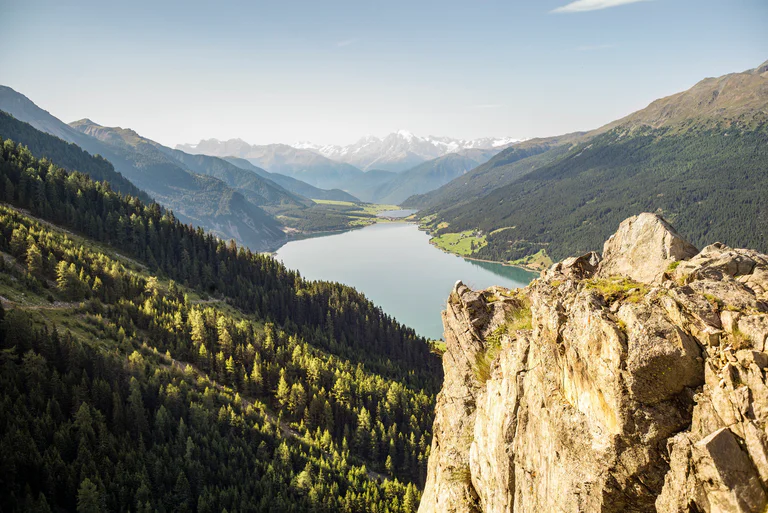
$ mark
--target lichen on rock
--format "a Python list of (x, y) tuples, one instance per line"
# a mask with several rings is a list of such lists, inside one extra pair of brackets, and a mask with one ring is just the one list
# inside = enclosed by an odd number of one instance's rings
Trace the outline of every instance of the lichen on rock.
[[(764, 511), (768, 503), (768, 388), (766, 382), (768, 323), (768, 256), (715, 243), (698, 252), (657, 215), (644, 214), (626, 220), (606, 243), (602, 256), (592, 253), (555, 264), (525, 289), (474, 291), (458, 282), (451, 294), (443, 317), (447, 349), (443, 358), (445, 381), (437, 400), (432, 449), (420, 512), (689, 512)], [(517, 321), (523, 308), (527, 316), (524, 323)]]

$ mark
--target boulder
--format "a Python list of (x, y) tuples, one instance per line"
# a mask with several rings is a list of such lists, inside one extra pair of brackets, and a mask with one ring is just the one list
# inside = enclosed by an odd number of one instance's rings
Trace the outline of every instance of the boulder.
[(641, 283), (658, 283), (673, 262), (689, 259), (697, 254), (698, 250), (684, 239), (662, 218), (656, 214), (644, 213), (622, 221), (617, 232), (604, 243), (603, 259), (599, 266), (598, 275), (605, 278), (621, 274)]

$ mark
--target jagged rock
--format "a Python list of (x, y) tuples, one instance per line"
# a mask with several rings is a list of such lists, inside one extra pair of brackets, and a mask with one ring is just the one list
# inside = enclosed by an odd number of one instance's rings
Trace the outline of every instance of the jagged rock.
[(599, 254), (595, 252), (591, 252), (579, 257), (571, 257), (564, 260), (553, 265), (551, 272), (558, 273), (567, 278), (580, 280), (589, 278), (596, 272), (601, 259)]
[(606, 277), (617, 275), (624, 275), (643, 283), (659, 282), (672, 263), (690, 258), (698, 253), (697, 249), (678, 235), (676, 231), (662, 218), (656, 214), (644, 213), (623, 221), (617, 232), (606, 241), (603, 252), (603, 260), (600, 265), (598, 275)]
[(721, 428), (693, 445), (692, 459), (697, 481), (701, 483), (701, 505), (705, 511), (740, 512), (746, 513), (764, 510), (767, 502), (766, 494), (757, 472), (750, 458), (741, 448), (734, 434), (727, 428)]
[[(511, 294), (497, 288), (475, 293), (459, 282), (451, 295), (443, 318), (447, 349), (444, 356), (445, 382), (438, 399), (427, 481), (419, 512), (465, 512), (729, 512), (764, 511), (768, 503), (768, 356), (767, 255), (713, 243), (697, 255), (659, 216), (643, 214), (624, 222), (605, 246), (604, 259), (593, 253), (554, 264), (529, 286)], [(509, 319), (517, 319), (530, 308), (530, 329), (501, 329)], [(599, 280), (634, 288), (603, 297)], [(619, 274), (645, 285), (611, 280)], [(479, 362), (489, 363), (480, 373)]]

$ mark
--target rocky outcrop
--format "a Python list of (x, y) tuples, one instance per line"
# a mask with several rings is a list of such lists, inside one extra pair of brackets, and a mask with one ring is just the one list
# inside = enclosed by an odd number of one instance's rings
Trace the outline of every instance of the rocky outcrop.
[(603, 259), (598, 274), (605, 277), (624, 275), (640, 282), (654, 283), (660, 281), (671, 262), (689, 259), (698, 253), (697, 249), (678, 235), (674, 228), (658, 216), (650, 213), (644, 213), (626, 220), (621, 224), (617, 232), (606, 241), (603, 253)]
[(525, 289), (473, 291), (458, 282), (450, 296), (443, 319), (447, 349), (443, 358), (445, 381), (438, 397), (432, 449), (420, 512), (690, 512), (765, 511), (768, 501), (768, 388), (766, 384), (768, 321), (768, 256), (715, 243), (698, 252), (657, 215), (645, 214), (626, 220), (606, 243), (602, 256), (592, 253), (555, 264)]

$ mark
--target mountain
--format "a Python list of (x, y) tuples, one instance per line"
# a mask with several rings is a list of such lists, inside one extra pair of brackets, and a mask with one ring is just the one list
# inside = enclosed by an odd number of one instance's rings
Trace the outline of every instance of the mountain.
[(576, 142), (588, 138), (585, 133), (576, 133), (558, 137), (532, 139), (519, 143), (500, 152), (485, 162), (466, 173), (431, 191), (421, 194), (415, 194), (402, 202), (403, 207), (420, 209), (425, 211), (445, 205), (456, 205), (474, 200), (514, 181), (524, 174), (546, 163), (554, 161)]
[[(458, 190), (465, 176), (432, 193), (444, 199), (421, 212), (436, 234), (480, 230), (486, 243), (473, 256), (484, 259), (514, 261), (545, 251), (553, 260), (595, 249), (621, 219), (645, 211), (659, 212), (671, 220), (697, 244), (714, 239), (735, 246), (747, 246), (768, 252), (768, 74), (765, 64), (757, 69), (703, 80), (689, 90), (654, 102), (645, 109), (575, 139), (565, 146), (526, 158), (504, 169), (517, 171), (510, 183), (479, 196), (466, 198), (458, 205), (445, 190)], [(406, 205), (420, 202), (409, 200)]]
[(254, 173), (262, 177), (269, 179), (289, 191), (306, 198), (325, 200), (357, 202), (361, 200), (352, 195), (339, 189), (320, 189), (300, 180), (276, 173), (271, 173), (254, 165), (246, 159), (235, 157), (220, 157), (224, 160), (240, 168)]
[(372, 169), (360, 174), (346, 182), (345, 189), (351, 192), (363, 201), (373, 203), (377, 202), (378, 196), (377, 190), (382, 186), (396, 178), (397, 173), (391, 171)]
[(115, 171), (111, 163), (102, 157), (90, 155), (76, 145), (44, 132), (39, 131), (27, 123), (18, 120), (6, 112), (0, 111), (0, 137), (25, 145), (34, 156), (39, 159), (44, 158), (57, 163), (62, 167), (71, 171), (77, 170), (86, 174), (95, 181), (107, 181), (116, 192), (135, 197), (146, 203), (153, 201), (147, 193), (141, 190), (119, 173)]
[(116, 148), (132, 150), (155, 162), (177, 165), (190, 172), (216, 178), (243, 194), (249, 201), (256, 205), (285, 205), (293, 206), (309, 204), (307, 200), (291, 193), (275, 183), (256, 174), (248, 172), (222, 159), (205, 155), (191, 155), (178, 150), (174, 150), (141, 136), (133, 130), (116, 127), (105, 127), (87, 119), (83, 119), (68, 124), (73, 128), (84, 134), (88, 135)]
[[(163, 205), (171, 209), (183, 221), (201, 226), (226, 239), (233, 238), (255, 250), (265, 250), (274, 247), (284, 236), (279, 223), (255, 204), (248, 200), (243, 195), (217, 178), (193, 173), (153, 144), (144, 140), (131, 130), (101, 128), (96, 131), (104, 137), (105, 141), (81, 132), (59, 120), (36, 105), (23, 95), (8, 87), (0, 86), (0, 109), (40, 130), (74, 144), (93, 155), (100, 155), (111, 163), (118, 172)], [(83, 126), (98, 125), (84, 120)]]
[(249, 144), (239, 139), (224, 141), (219, 141), (215, 139), (207, 139), (195, 144), (178, 144), (175, 149), (194, 154), (203, 154), (221, 157), (236, 157), (248, 160), (251, 163), (270, 172), (285, 175), (300, 180), (320, 189), (341, 189), (356, 194), (345, 187), (346, 183), (362, 174), (361, 170), (348, 164), (333, 161), (312, 151), (294, 148), (283, 144), (274, 144), (258, 146)]
[(314, 151), (330, 159), (351, 164), (363, 170), (377, 169), (401, 172), (427, 161), (452, 153), (460, 153), (465, 150), (479, 149), (500, 151), (518, 141), (511, 138), (487, 138), (472, 140), (465, 140), (431, 136), (419, 137), (405, 130), (400, 130), (381, 139), (369, 135), (348, 146), (338, 146), (334, 145), (320, 146), (309, 143), (298, 143), (301, 147)]
[(376, 188), (373, 193), (376, 202), (386, 204), (399, 204), (413, 195), (429, 192), (468, 172), (489, 159), (496, 152), (492, 150), (466, 150), (461, 154), (450, 154), (419, 164), (413, 168), (394, 175), (391, 180)]
[[(214, 139), (202, 140), (196, 144), (179, 144), (176, 149), (189, 153), (241, 158), (272, 173), (286, 175), (322, 189), (340, 189), (364, 201), (386, 203), (398, 203), (411, 195), (427, 192), (443, 184), (474, 166), (484, 162), (506, 147), (517, 142), (511, 139), (480, 139), (468, 141), (443, 137), (422, 138), (405, 131), (400, 131), (381, 139), (369, 135), (351, 146), (317, 146), (310, 143), (299, 143), (294, 147), (281, 144), (253, 146), (240, 139), (221, 141)], [(425, 163), (453, 155), (440, 162), (434, 162), (382, 188), (394, 175), (381, 173), (406, 172)]]
[(270, 256), (259, 254), (180, 222), (171, 212), (113, 192), (107, 185), (32, 156), (21, 144), (0, 139), (0, 390), (0, 446), (4, 447), (0, 511), (313, 511), (378, 511), (414, 513), (425, 478), (435, 396), (442, 376), (440, 362), (428, 342), (394, 320), (354, 289), (335, 283), (305, 280)]
[(477, 292), (458, 282), (448, 300), (444, 316), (446, 351), (443, 359), (445, 379), (437, 401), (427, 480), (418, 513), (597, 512), (758, 512), (768, 507), (766, 436), (768, 393), (763, 369), (768, 363), (768, 255), (714, 243), (699, 252), (658, 215), (646, 213), (625, 220), (603, 246), (602, 256), (595, 252), (569, 258), (551, 267), (524, 289), (508, 290), (499, 287)]

